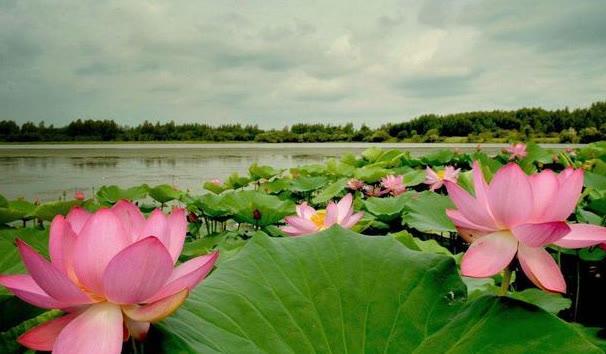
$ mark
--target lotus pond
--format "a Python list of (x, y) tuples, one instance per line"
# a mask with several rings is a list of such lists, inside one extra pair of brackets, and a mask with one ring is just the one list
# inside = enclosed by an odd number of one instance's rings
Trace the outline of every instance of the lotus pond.
[(202, 181), (198, 192), (187, 192), (171, 185), (104, 186), (93, 195), (80, 194), (51, 202), (0, 199), (0, 349), (3, 354), (46, 350), (58, 353), (217, 353), (603, 353), (606, 349), (606, 260), (606, 227), (606, 141), (571, 150), (553, 152), (530, 142), (491, 156), (480, 150), (466, 154), (447, 149), (416, 158), (405, 151), (371, 148), (358, 155), (347, 154), (323, 163), (284, 169), (252, 164), (247, 175), (232, 174), (226, 181)]

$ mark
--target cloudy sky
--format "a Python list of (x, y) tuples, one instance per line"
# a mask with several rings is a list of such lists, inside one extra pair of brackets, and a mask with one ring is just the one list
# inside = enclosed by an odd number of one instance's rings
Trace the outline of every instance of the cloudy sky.
[(41, 121), (62, 125), (78, 117), (115, 120), (130, 125), (147, 120), (218, 123), (254, 123), (264, 127), (279, 127), (296, 122), (365, 123), (375, 127), (382, 122), (407, 120), (420, 114), (542, 106), (548, 108), (585, 106), (606, 96), (606, 0), (516, 0), (336, 1), (237, 0), (123, 1), (28, 1), (0, 0), (0, 120)]

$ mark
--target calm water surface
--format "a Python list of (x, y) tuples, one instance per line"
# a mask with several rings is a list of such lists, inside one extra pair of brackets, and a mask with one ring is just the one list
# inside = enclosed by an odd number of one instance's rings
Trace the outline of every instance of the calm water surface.
[[(127, 187), (145, 183), (152, 185), (167, 183), (201, 194), (203, 181), (215, 178), (224, 179), (234, 172), (245, 174), (251, 164), (255, 162), (281, 168), (287, 168), (308, 163), (320, 163), (331, 157), (338, 157), (347, 152), (358, 153), (372, 146), (407, 150), (416, 156), (444, 148), (473, 151), (477, 144), (403, 144), (339, 143), (313, 143), (309, 144), (66, 144), (32, 145), (0, 145), (0, 193), (11, 199), (22, 197), (29, 199), (51, 200), (62, 196), (64, 192), (71, 196), (76, 189), (89, 194), (103, 185), (112, 184)], [(500, 151), (505, 145), (498, 144), (483, 144), (482, 149), (490, 153)], [(551, 148), (561, 149), (569, 145), (547, 145)]]

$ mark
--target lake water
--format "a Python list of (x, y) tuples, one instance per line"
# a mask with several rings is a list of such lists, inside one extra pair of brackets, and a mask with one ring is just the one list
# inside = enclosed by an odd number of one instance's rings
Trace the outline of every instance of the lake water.
[[(409, 151), (416, 156), (444, 148), (471, 151), (476, 149), (477, 144), (408, 144), (404, 143), (384, 144), (360, 143), (312, 143), (308, 144), (94, 144), (0, 145), (0, 193), (10, 199), (21, 197), (28, 199), (52, 200), (61, 197), (65, 191), (70, 198), (77, 189), (85, 192), (88, 196), (102, 185), (112, 184), (127, 187), (145, 183), (152, 185), (167, 183), (202, 194), (201, 186), (204, 181), (216, 178), (224, 179), (234, 172), (246, 174), (249, 166), (255, 162), (280, 168), (287, 168), (310, 163), (320, 163), (331, 157), (338, 157), (346, 152), (358, 153), (370, 147), (393, 148)], [(481, 144), (485, 152), (494, 153), (506, 146), (501, 144)], [(546, 145), (550, 148), (561, 149), (572, 145)]]

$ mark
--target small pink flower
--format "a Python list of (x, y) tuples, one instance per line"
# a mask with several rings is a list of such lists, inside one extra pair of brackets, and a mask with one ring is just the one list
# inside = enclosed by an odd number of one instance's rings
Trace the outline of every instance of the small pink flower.
[(213, 179), (209, 181), (211, 182), (209, 183), (211, 183), (217, 186), (222, 186), (223, 184), (222, 180), (218, 179)]
[(330, 202), (325, 210), (316, 210), (305, 202), (296, 207), (297, 216), (290, 216), (285, 218), (286, 226), (281, 227), (282, 231), (291, 236), (298, 236), (312, 234), (330, 227), (335, 224), (338, 224), (345, 228), (352, 228), (362, 217), (364, 212), (353, 213), (353, 199), (351, 194), (348, 194), (337, 203)]
[(351, 178), (347, 183), (347, 188), (354, 191), (359, 190), (361, 190), (364, 186), (364, 182), (354, 178)]
[(74, 195), (74, 199), (79, 200), (81, 201), (85, 199), (85, 197), (84, 193), (80, 191), (76, 191)]
[(569, 147), (566, 147), (565, 150), (565, 152), (571, 156), (576, 156), (576, 152), (573, 148)]
[(513, 160), (517, 158), (521, 159), (527, 156), (526, 145), (522, 143), (516, 143), (518, 144), (513, 144), (504, 150), (510, 154), (509, 160)]
[(150, 322), (156, 322), (170, 315), (184, 302), (188, 294), (211, 270), (218, 256), (218, 252), (194, 258), (174, 267), (181, 252), (187, 231), (185, 209), (175, 208), (169, 216), (156, 208), (146, 220), (137, 206), (126, 201), (120, 201), (110, 209), (104, 208), (92, 213), (78, 207), (72, 209), (65, 218), (61, 214), (54, 218), (50, 227), (49, 246), (50, 262), (21, 240), (16, 241), (21, 257), (29, 274), (0, 276), (0, 283), (19, 298), (38, 307), (64, 310), (65, 315), (35, 327), (19, 337), (17, 342), (31, 349), (59, 353), (120, 353), (125, 336), (131, 336), (141, 341), (149, 331)]
[(389, 191), (383, 190), (382, 190), (380, 186), (364, 185), (363, 190), (366, 195), (366, 196), (373, 197), (379, 197), (387, 193)]
[(381, 184), (391, 195), (396, 196), (401, 194), (405, 192), (405, 186), (403, 180), (403, 176), (399, 175), (399, 176), (390, 175), (385, 177), (381, 180)]
[(496, 172), (490, 184), (486, 182), (478, 163), (474, 162), (472, 174), (475, 192), (475, 197), (453, 182), (445, 181), (449, 196), (457, 208), (445, 211), (449, 218), (453, 221), (462, 237), (472, 244), (462, 258), (461, 271), (463, 275), (473, 277), (489, 277), (498, 273), (508, 266), (515, 256), (519, 260), (522, 270), (535, 285), (543, 290), (565, 293), (566, 284), (559, 268), (551, 256), (544, 248), (547, 244), (554, 244), (566, 248), (581, 248), (606, 242), (606, 228), (594, 225), (576, 224), (567, 224), (566, 220), (575, 208), (583, 187), (583, 170), (569, 168), (556, 175), (552, 170), (544, 170), (540, 173), (527, 176), (516, 163), (510, 163)]
[(426, 168), (426, 179), (424, 183), (430, 185), (430, 190), (434, 191), (438, 189), (443, 185), (444, 181), (457, 182), (460, 169), (456, 169), (451, 166), (446, 166), (443, 170), (435, 171), (429, 167)]

